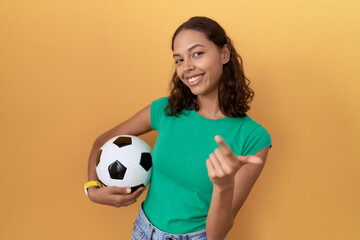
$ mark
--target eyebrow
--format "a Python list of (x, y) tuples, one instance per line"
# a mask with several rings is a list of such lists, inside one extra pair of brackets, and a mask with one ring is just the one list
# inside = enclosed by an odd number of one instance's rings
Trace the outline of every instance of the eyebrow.
[[(186, 50), (190, 51), (195, 48), (201, 46), (202, 47), (206, 47), (200, 44), (196, 44), (194, 45), (188, 49)], [(178, 54), (173, 54), (173, 57), (177, 56), (181, 56)]]

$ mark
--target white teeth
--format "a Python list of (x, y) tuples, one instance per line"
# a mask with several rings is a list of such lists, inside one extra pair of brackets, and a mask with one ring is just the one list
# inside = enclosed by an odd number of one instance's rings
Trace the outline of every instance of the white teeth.
[(199, 77), (200, 79), (202, 75), (198, 75), (198, 76), (193, 77), (187, 80), (190, 82), (193, 82), (199, 79)]

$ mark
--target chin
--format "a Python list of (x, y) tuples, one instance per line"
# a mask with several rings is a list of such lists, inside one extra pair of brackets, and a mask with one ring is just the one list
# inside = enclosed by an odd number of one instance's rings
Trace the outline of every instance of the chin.
[(201, 95), (201, 93), (197, 92), (191, 91), (192, 94), (196, 96)]

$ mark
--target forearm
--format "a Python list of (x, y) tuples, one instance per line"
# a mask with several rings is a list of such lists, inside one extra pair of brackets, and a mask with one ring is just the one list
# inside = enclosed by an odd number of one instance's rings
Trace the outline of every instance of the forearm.
[(219, 187), (218, 185), (214, 185), (211, 202), (206, 222), (206, 230), (207, 236), (209, 240), (223, 240), (226, 236), (230, 230), (233, 224), (234, 219), (232, 206), (233, 204), (234, 186), (234, 182), (223, 187)]
[(90, 181), (94, 180), (98, 180), (98, 179), (95, 168), (96, 166), (96, 159), (98, 155), (100, 147), (99, 144), (98, 144), (95, 142), (90, 153), (88, 164), (88, 180)]

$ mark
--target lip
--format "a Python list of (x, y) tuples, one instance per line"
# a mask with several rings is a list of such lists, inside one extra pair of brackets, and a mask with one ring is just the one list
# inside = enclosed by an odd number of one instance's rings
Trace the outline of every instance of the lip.
[[(188, 82), (189, 85), (192, 86), (197, 84), (203, 79), (204, 73), (200, 74), (196, 74), (191, 76), (189, 76), (185, 78)], [(200, 78), (193, 82), (189, 82), (188, 79), (193, 78), (191, 77), (200, 76), (198, 75), (202, 76)]]
[(185, 76), (186, 81), (187, 80), (196, 76), (200, 75), (204, 75), (204, 73), (200, 73), (198, 74), (194, 74), (190, 76)]

